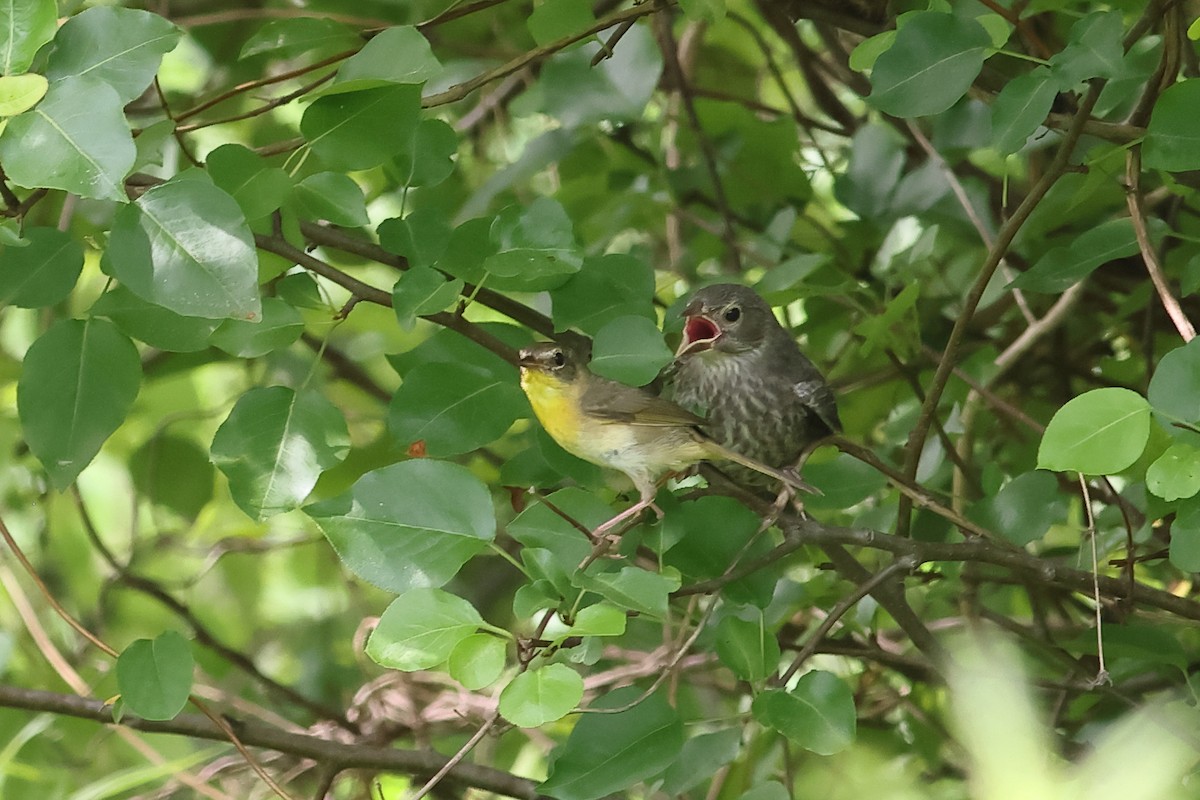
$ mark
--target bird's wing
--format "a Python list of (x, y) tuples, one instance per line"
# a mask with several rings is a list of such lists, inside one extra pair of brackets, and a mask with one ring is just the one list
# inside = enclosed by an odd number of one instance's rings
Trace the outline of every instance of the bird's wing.
[(803, 404), (812, 410), (825, 425), (831, 433), (839, 433), (842, 428), (833, 392), (820, 378), (808, 380), (803, 380), (793, 384), (793, 391)]
[(584, 413), (607, 422), (620, 422), (636, 425), (669, 427), (701, 425), (705, 420), (670, 401), (651, 394), (643, 390), (606, 380), (602, 383), (593, 377), (592, 385), (583, 393), (582, 404)]

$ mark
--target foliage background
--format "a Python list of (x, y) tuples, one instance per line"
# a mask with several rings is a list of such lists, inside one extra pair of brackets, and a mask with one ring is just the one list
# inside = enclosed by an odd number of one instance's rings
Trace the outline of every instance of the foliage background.
[[(1200, 646), (1193, 571), (1200, 569), (1200, 351), (1192, 341), (1200, 274), (1196, 181), (1200, 158), (1196, 8), (1180, 2), (829, 3), (801, 0), (371, 2), (91, 4), (22, 0), (0, 4), (0, 366), (4, 555), (0, 562), (0, 786), (13, 797), (408, 797), (457, 754), (431, 791), (445, 796), (660, 797), (1185, 797), (1197, 795), (1193, 676)], [(534, 424), (516, 381), (515, 348), (543, 337), (591, 337), (597, 372), (645, 384), (669, 361), (683, 297), (717, 279), (749, 282), (774, 304), (837, 389), (846, 436), (813, 454), (804, 475), (825, 492), (756, 536), (763, 500), (697, 480), (659, 498), (668, 514), (627, 534), (616, 557), (594, 559), (585, 532), (624, 504), (621, 480), (565, 455)], [(997, 642), (1013, 639), (1025, 668)]]

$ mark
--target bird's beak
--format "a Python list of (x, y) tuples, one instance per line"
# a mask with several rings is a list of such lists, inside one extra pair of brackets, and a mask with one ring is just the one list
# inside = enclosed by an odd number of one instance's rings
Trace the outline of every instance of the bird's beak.
[(518, 366), (523, 369), (537, 367), (540, 363), (536, 355), (532, 352), (526, 349), (522, 349), (518, 355)]
[(690, 305), (684, 312), (685, 321), (681, 343), (675, 354), (677, 358), (690, 352), (699, 352), (711, 349), (721, 337), (722, 333), (718, 325), (707, 316), (700, 313)]

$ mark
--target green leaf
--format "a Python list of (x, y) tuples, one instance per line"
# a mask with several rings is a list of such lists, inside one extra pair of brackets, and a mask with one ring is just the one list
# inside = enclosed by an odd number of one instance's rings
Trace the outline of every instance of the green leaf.
[(1178, 172), (1200, 169), (1200, 131), (1195, 124), (1195, 109), (1200, 106), (1200, 79), (1191, 79), (1179, 82), (1167, 88), (1159, 97), (1154, 106), (1147, 129), (1143, 150), (1143, 164), (1146, 168)]
[(456, 302), (463, 288), (463, 282), (458, 279), (447, 279), (444, 274), (428, 267), (412, 267), (401, 276), (394, 286), (392, 292), (393, 310), (400, 325), (404, 330), (413, 330), (417, 317), (443, 311)]
[(455, 168), (454, 158), (458, 147), (458, 137), (452, 126), (439, 119), (425, 119), (420, 122), (413, 137), (411, 147), (397, 154), (394, 160), (394, 167), (401, 183), (408, 187), (431, 187), (439, 184), (452, 174)]
[(88, 320), (61, 320), (48, 329), (27, 351), (17, 389), (17, 406), (26, 442), (45, 467), (55, 488), (64, 490), (94, 457), (105, 441), (125, 419), (138, 393), (141, 380), (141, 364), (135, 347), (110, 321), (92, 318)]
[(506, 528), (506, 533), (526, 548), (537, 548), (549, 550), (565, 571), (572, 571), (590, 552), (592, 547), (581, 530), (564, 519), (564, 515), (576, 521), (586, 530), (591, 530), (613, 515), (611, 507), (594, 495), (572, 486), (553, 493), (546, 499), (563, 514), (556, 512), (543, 502), (533, 503), (514, 518)]
[(754, 699), (751, 710), (757, 721), (781, 733), (798, 746), (821, 755), (830, 755), (842, 751), (855, 740), (856, 714), (853, 697), (849, 687), (834, 674), (823, 671), (812, 671), (801, 676), (793, 690), (771, 690), (761, 693)]
[(239, 399), (213, 438), (211, 453), (213, 461), (229, 480), (230, 491), (239, 507), (257, 521), (297, 508), (312, 490), (322, 472), (345, 459), (350, 443), (345, 421), (340, 411), (322, 396), (314, 392), (296, 392), (286, 386), (252, 388)]
[(767, 629), (762, 610), (751, 606), (747, 611), (751, 619), (728, 616), (721, 620), (717, 627), (716, 637), (716, 651), (721, 662), (731, 669), (739, 679), (751, 682), (762, 681), (777, 669), (781, 653), (776, 637)]
[(1170, 351), (1161, 358), (1149, 383), (1147, 394), (1149, 402), (1172, 437), (1200, 447), (1200, 437), (1193, 431), (1178, 427), (1173, 423), (1180, 422), (1191, 425), (1200, 423), (1200, 340), (1195, 339)]
[(1064, 91), (1073, 90), (1079, 83), (1092, 78), (1114, 79), (1121, 76), (1124, 70), (1123, 22), (1121, 11), (1097, 11), (1072, 25), (1068, 46), (1051, 58), (1050, 68), (1059, 88)]
[(45, 96), (49, 85), (45, 77), (34, 73), (19, 75), (6, 75), (0, 76), (0, 117), (10, 117), (30, 109)]
[(1065, 518), (1066, 504), (1060, 495), (1057, 480), (1047, 471), (1031, 471), (1017, 476), (1003, 487), (996, 496), (987, 498), (973, 506), (969, 517), (1019, 547), (1042, 538), (1051, 525)]
[(65, 299), (74, 287), (83, 267), (84, 255), (81, 245), (66, 234), (54, 228), (30, 227), (25, 230), (25, 246), (17, 247), (9, 246), (0, 251), (0, 306), (9, 304), (26, 308), (38, 308), (53, 305)]
[(181, 35), (180, 29), (163, 17), (146, 11), (107, 6), (95, 6), (69, 18), (58, 31), (47, 61), (46, 77), (53, 82), (69, 78), (87, 76), (99, 79), (112, 86), (123, 104), (132, 103), (146, 90), (158, 69), (163, 55), (174, 49)]
[(579, 610), (565, 635), (574, 636), (619, 636), (625, 633), (627, 622), (627, 615), (625, 611), (613, 605), (605, 603), (597, 603)]
[(499, 213), (491, 227), (490, 236), (496, 250), (484, 260), (484, 269), (498, 277), (518, 280), (498, 283), (499, 287), (531, 291), (554, 288), (564, 283), (567, 277), (580, 269), (583, 261), (577, 249), (570, 219), (561, 205), (549, 197), (540, 197), (526, 207), (510, 206)]
[(582, 31), (594, 24), (595, 18), (591, 5), (587, 0), (545, 0), (532, 11), (526, 22), (527, 27), (537, 45), (544, 45)]
[(895, 117), (910, 118), (937, 114), (949, 108), (963, 96), (981, 70), (991, 39), (986, 30), (974, 20), (933, 11), (916, 13), (898, 31), (893, 45), (876, 59), (871, 76), (872, 92), (868, 100), (876, 108)]
[(498, 710), (505, 719), (518, 727), (535, 728), (562, 718), (573, 710), (583, 698), (584, 682), (577, 672), (564, 664), (555, 663), (519, 674), (501, 691)]
[(35, 55), (42, 46), (53, 39), (56, 33), (58, 12), (55, 0), (8, 0), (0, 4), (0, 74), (11, 76), (25, 72), (32, 63)]
[(433, 53), (427, 39), (413, 26), (398, 26), (384, 29), (371, 38), (361, 50), (345, 61), (339, 69), (332, 85), (336, 88), (367, 88), (389, 83), (400, 84), (420, 84), (441, 73), (442, 66)]
[(578, 48), (560, 53), (542, 65), (539, 82), (542, 93), (542, 109), (546, 114), (559, 120), (565, 128), (572, 129), (606, 120), (641, 119), (658, 85), (663, 69), (662, 54), (648, 25), (634, 25), (621, 39), (612, 56), (595, 67), (591, 65), (594, 49)]
[(36, 107), (9, 120), (0, 137), (0, 158), (9, 179), (21, 186), (59, 189), (88, 198), (126, 201), (122, 183), (133, 165), (136, 151), (120, 99), (111, 86), (93, 77), (76, 77), (55, 81)]
[(723, 19), (726, 13), (726, 0), (680, 0), (680, 7), (688, 19), (703, 22), (717, 22)]
[(604, 572), (597, 574), (577, 574), (574, 578), (574, 583), (583, 589), (595, 592), (618, 606), (659, 619), (665, 618), (670, 593), (681, 587), (678, 574), (657, 574), (634, 566), (624, 566), (617, 572)]
[(1069, 247), (1054, 248), (1041, 257), (1030, 269), (1021, 274), (1009, 284), (1010, 288), (1018, 288), (1034, 292), (1059, 293), (1090, 274), (1103, 264), (1138, 253), (1138, 246), (1131, 218), (1122, 217), (1107, 221), (1079, 235)]
[(200, 317), (183, 316), (140, 298), (119, 284), (101, 296), (91, 308), (91, 314), (107, 317), (113, 321), (121, 331), (132, 338), (159, 349), (171, 352), (194, 352), (208, 348), (208, 339), (222, 321)]
[(447, 462), (416, 458), (364, 474), (345, 495), (309, 506), (304, 510), (316, 521), (344, 563), (356, 575), (387, 590), (401, 592), (411, 588), (441, 586), (454, 577), (465, 562), (486, 549), (495, 536), (496, 522), (490, 494), (484, 484), (464, 467)]
[(1058, 90), (1048, 70), (1044, 68), (1038, 68), (1007, 83), (996, 98), (992, 108), (992, 145), (1002, 156), (1014, 153), (1021, 149), (1041, 125), (1050, 111)]
[(688, 739), (684, 744), (680, 757), (664, 773), (662, 790), (664, 794), (671, 796), (681, 795), (714, 775), (716, 771), (736, 758), (742, 738), (742, 730), (738, 728), (728, 728), (714, 732), (701, 734)]
[[(387, 219), (380, 223), (377, 230), (381, 246), (389, 252), (407, 257), (411, 266), (430, 266), (438, 262), (450, 241), (452, 229), (444, 213), (432, 206), (423, 206), (404, 217)], [(478, 257), (482, 263), (482, 254)]]
[(736, 800), (791, 800), (791, 795), (786, 787), (777, 781), (767, 781), (758, 785), (752, 789), (740, 795)]
[(247, 220), (259, 219), (280, 208), (292, 190), (292, 180), (282, 168), (268, 166), (263, 158), (242, 145), (230, 143), (222, 145), (209, 153), (206, 159), (207, 171), (216, 186), (228, 193), (238, 204)]
[(421, 87), (409, 83), (319, 97), (308, 106), (301, 120), (300, 130), (315, 152), (334, 170), (362, 170), (380, 165), (408, 147), (420, 118)]
[(153, 640), (138, 639), (125, 648), (116, 661), (116, 678), (122, 701), (129, 710), (142, 718), (152, 720), (166, 720), (174, 718), (188, 701), (192, 685), (194, 662), (189, 642), (176, 631), (165, 631)]
[(314, 220), (324, 220), (336, 225), (347, 227), (358, 227), (369, 222), (363, 190), (349, 175), (332, 172), (321, 172), (308, 176), (295, 186), (293, 196), (294, 202), (301, 217)]
[(1182, 571), (1191, 573), (1200, 572), (1200, 499), (1192, 498), (1181, 503), (1170, 529), (1169, 559), (1174, 566)]
[(1117, 473), (1132, 465), (1142, 453), (1149, 435), (1150, 406), (1144, 397), (1125, 388), (1110, 387), (1089, 391), (1071, 400), (1057, 411), (1044, 432), (1038, 453), (1038, 468), (1056, 471), (1074, 471), (1089, 475), (1101, 475)]
[(209, 339), (211, 344), (232, 355), (242, 358), (257, 358), (290, 345), (300, 338), (304, 327), (303, 319), (298, 311), (286, 302), (278, 298), (268, 297), (261, 300), (261, 315), (255, 322), (229, 318), (221, 322)]
[(448, 656), (447, 667), (449, 675), (471, 691), (477, 691), (495, 682), (503, 672), (506, 662), (507, 642), (493, 634), (477, 633), (465, 637), (458, 642)]
[[(683, 726), (677, 714), (660, 693), (655, 693), (628, 709), (615, 713), (583, 714), (564, 744), (555, 749), (549, 778), (538, 787), (541, 793), (560, 800), (595, 800), (626, 789), (640, 781), (659, 773), (678, 757), (683, 745)], [(638, 687), (627, 687), (610, 693), (593, 704), (593, 708), (623, 708), (639, 698), (642, 692)]]
[(490, 443), (504, 434), (516, 419), (528, 415), (528, 404), (515, 382), (469, 366), (440, 363), (431, 363), (418, 366), (406, 374), (389, 407), (388, 426), (393, 438), (405, 446), (424, 441), (426, 453), (432, 457), (442, 457), (471, 451)]
[(299, 17), (268, 21), (243, 45), (238, 58), (243, 59), (269, 52), (274, 58), (290, 58), (314, 51), (318, 54), (343, 52), (361, 46), (362, 39), (355, 30), (345, 24), (318, 17)]
[(414, 588), (400, 595), (385, 610), (367, 642), (366, 652), (376, 662), (386, 667), (403, 671), (415, 671), (433, 668), (445, 661), (459, 644), (485, 624), (478, 612), (468, 601), (437, 588)]
[(134, 203), (118, 210), (101, 267), (140, 297), (184, 316), (253, 320), (262, 314), (258, 291), (258, 261), (250, 231), (236, 202), (224, 191), (204, 181), (177, 178), (148, 190)]
[(672, 354), (663, 341), (662, 334), (654, 322), (644, 317), (636, 316), (617, 317), (607, 323), (595, 333), (590, 369), (598, 375), (632, 385), (639, 386), (650, 383), (672, 359)]
[(1175, 442), (1146, 469), (1146, 486), (1149, 491), (1169, 502), (1192, 497), (1200, 491), (1200, 450), (1185, 442)]
[(597, 257), (588, 257), (583, 260), (581, 269), (560, 286), (551, 290), (554, 323), (557, 330), (565, 330), (573, 327), (593, 336), (605, 325), (621, 317), (638, 316), (654, 322), (657, 318), (653, 305), (654, 283), (654, 271), (648, 264), (632, 256), (624, 254), (609, 254)]
[(822, 495), (806, 496), (804, 500), (806, 509), (826, 510), (838, 510), (850, 508), (876, 493), (886, 485), (886, 478), (875, 468), (845, 453), (840, 453), (831, 460), (818, 462), (810, 461), (804, 468), (804, 479), (822, 491)]
[(168, 434), (153, 436), (134, 452), (129, 459), (130, 474), (139, 495), (160, 507), (168, 508), (188, 520), (194, 521), (204, 507), (212, 500), (214, 492), (215, 473), (207, 452), (191, 439)]
[[(664, 557), (665, 564), (676, 568), (690, 580), (704, 580), (721, 576), (737, 558), (742, 564), (765, 554), (771, 547), (765, 537), (757, 536), (760, 521), (757, 515), (735, 500), (727, 497), (707, 496), (680, 505), (677, 511), (667, 514), (663, 522), (663, 536), (671, 545)], [(778, 574), (775, 567), (765, 567), (744, 578), (732, 582), (723, 589), (724, 596), (732, 602), (765, 608), (773, 597)]]

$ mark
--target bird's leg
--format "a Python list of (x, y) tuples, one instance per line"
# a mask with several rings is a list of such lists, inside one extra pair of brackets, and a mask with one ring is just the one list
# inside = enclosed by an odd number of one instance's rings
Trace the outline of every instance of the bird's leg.
[(647, 508), (651, 508), (660, 520), (665, 515), (654, 501), (656, 493), (656, 483), (638, 482), (639, 498), (638, 502), (603, 523), (592, 531), (591, 536), (594, 543), (593, 550), (578, 568), (582, 570), (606, 553), (616, 544), (620, 537), (615, 531), (625, 522), (634, 518)]

